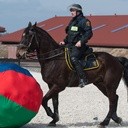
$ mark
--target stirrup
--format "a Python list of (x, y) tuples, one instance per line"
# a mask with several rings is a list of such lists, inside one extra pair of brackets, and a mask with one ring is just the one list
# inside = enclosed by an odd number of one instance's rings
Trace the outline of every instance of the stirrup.
[(81, 79), (80, 79), (78, 87), (81, 87), (82, 88), (88, 84), (88, 80), (86, 79), (87, 80)]

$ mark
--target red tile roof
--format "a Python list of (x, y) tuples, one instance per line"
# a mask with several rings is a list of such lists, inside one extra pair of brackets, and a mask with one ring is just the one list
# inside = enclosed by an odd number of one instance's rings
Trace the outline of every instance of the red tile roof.
[(0, 26), (0, 33), (2, 33), (6, 31), (4, 27)]
[[(128, 15), (119, 15), (101, 16), (90, 16), (92, 15), (86, 17), (92, 22), (93, 32), (94, 34), (88, 44), (92, 46), (96, 46), (117, 47), (128, 47)], [(44, 29), (45, 30), (58, 42), (62, 41), (66, 35), (65, 34), (65, 28), (69, 22), (71, 18), (72, 17), (64, 16), (65, 17), (60, 16), (56, 16), (54, 17), (49, 19), (38, 23), (38, 26)], [(0, 41), (5, 42), (15, 42), (19, 43), (23, 30), (24, 29), (17, 31), (4, 36), (0, 37)]]
[(5, 42), (8, 43), (19, 43), (21, 39), (21, 36), (23, 32), (23, 28), (22, 30), (19, 30), (15, 32), (4, 35), (0, 37), (0, 42), (5, 43)]

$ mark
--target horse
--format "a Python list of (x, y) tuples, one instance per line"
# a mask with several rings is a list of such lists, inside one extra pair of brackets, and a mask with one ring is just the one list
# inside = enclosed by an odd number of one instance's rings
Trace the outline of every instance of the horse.
[[(64, 90), (65, 90), (66, 87), (78, 87), (78, 80), (76, 72), (73, 71), (69, 69), (65, 60), (65, 48), (59, 45), (46, 31), (39, 27), (38, 27), (36, 23), (33, 26), (31, 22), (29, 22), (28, 26), (25, 28), (19, 45), (18, 45), (16, 54), (17, 58), (21, 59), (25, 59), (28, 54), (32, 52), (37, 52), (37, 57), (40, 64), (41, 70), (42, 78), (47, 84), (49, 88), (48, 92), (45, 95), (42, 102), (42, 106), (43, 106), (48, 116), (52, 117), (52, 121), (47, 125), (52, 126), (56, 126), (56, 124), (59, 120), (58, 106), (59, 102), (58, 97), (59, 99), (59, 93)], [(92, 69), (86, 71), (86, 74), (88, 81), (89, 84), (94, 85), (108, 98), (109, 102), (109, 110), (107, 115), (105, 118), (99, 125), (100, 128), (103, 128), (108, 125), (111, 119), (117, 123), (117, 124), (121, 124), (122, 122), (122, 118), (118, 116), (117, 115), (118, 96), (116, 93), (121, 78), (123, 78), (126, 86), (128, 89), (128, 59), (124, 57), (117, 58), (106, 52), (93, 52), (95, 55), (99, 63), (99, 67), (95, 69), (90, 70)], [(53, 110), (48, 106), (48, 102), (51, 98), (52, 100), (53, 106)]]

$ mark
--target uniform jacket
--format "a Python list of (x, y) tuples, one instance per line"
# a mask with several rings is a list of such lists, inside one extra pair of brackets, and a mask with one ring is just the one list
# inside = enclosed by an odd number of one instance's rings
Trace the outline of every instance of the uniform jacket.
[(65, 30), (67, 35), (65, 39), (64, 38), (64, 42), (67, 44), (70, 43), (75, 44), (79, 41), (81, 41), (82, 44), (89, 42), (88, 41), (92, 36), (93, 35), (92, 30), (91, 22), (86, 18), (84, 17), (82, 13), (80, 13), (80, 14), (72, 19), (69, 24), (66, 28)]

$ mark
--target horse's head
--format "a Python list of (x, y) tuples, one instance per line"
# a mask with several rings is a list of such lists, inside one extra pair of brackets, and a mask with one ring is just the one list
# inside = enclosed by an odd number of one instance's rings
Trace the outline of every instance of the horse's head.
[(25, 28), (25, 29), (22, 35), (22, 36), (19, 46), (17, 47), (17, 51), (16, 56), (21, 59), (22, 58), (26, 59), (25, 58), (27, 53), (28, 54), (36, 51), (34, 50), (37, 50), (38, 46), (38, 42), (36, 36), (36, 28), (35, 30), (36, 26), (36, 22), (33, 26), (30, 21), (27, 28)]
[(58, 48), (59, 48), (59, 46), (56, 42), (49, 34), (48, 32), (37, 26), (36, 27), (36, 22), (33, 26), (30, 21), (27, 27), (24, 31), (22, 35), (22, 36), (19, 46), (17, 47), (17, 51), (16, 56), (21, 59), (24, 59), (30, 55), (30, 53), (32, 53), (34, 52), (35, 55), (35, 50), (38, 56), (38, 59), (40, 56), (44, 56), (44, 53), (46, 56), (46, 52), (47, 53), (51, 54), (51, 52)]

